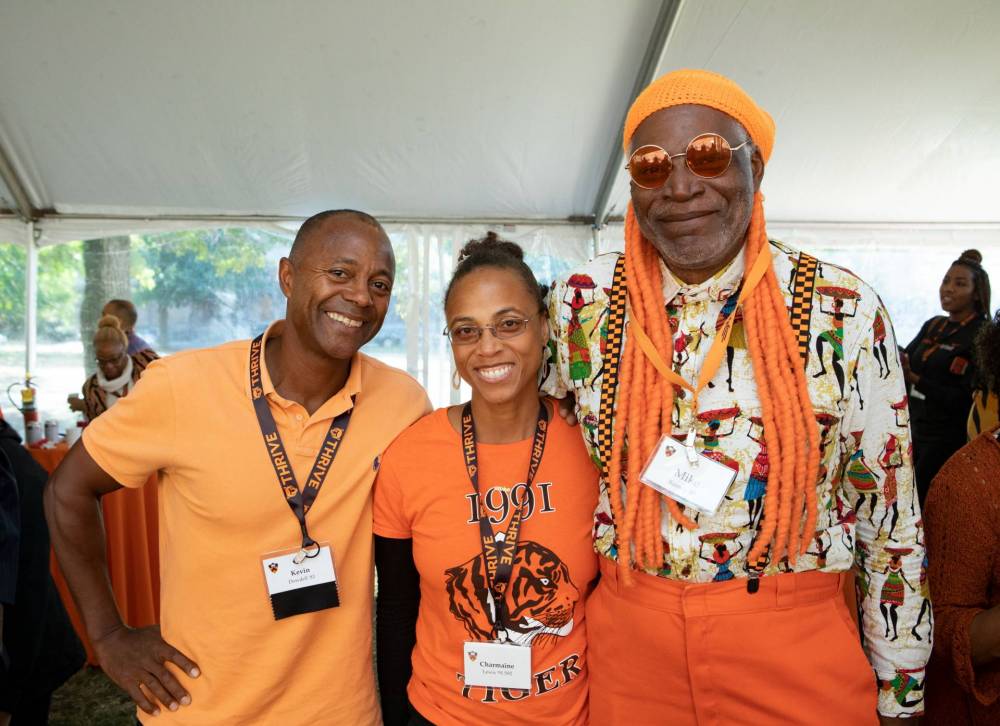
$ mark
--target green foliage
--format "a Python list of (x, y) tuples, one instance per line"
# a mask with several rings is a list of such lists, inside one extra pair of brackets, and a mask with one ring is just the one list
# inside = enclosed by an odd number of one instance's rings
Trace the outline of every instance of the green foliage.
[[(81, 243), (74, 242), (43, 248), (39, 254), (38, 334), (42, 339), (59, 341), (71, 339), (78, 334), (76, 317), (82, 289), (81, 258)], [(25, 278), (27, 251), (22, 245), (4, 244), (0, 246), (0, 334), (12, 339), (24, 336), (25, 308)]]
[(185, 231), (134, 237), (132, 270), (134, 283), (137, 287), (135, 298), (137, 303), (153, 303), (166, 308), (191, 306), (206, 317), (227, 318), (237, 323), (252, 309), (261, 289), (273, 283), (274, 272), (267, 263), (267, 255), (275, 246), (288, 246), (287, 239), (258, 230), (241, 228)]
[[(190, 306), (205, 316), (244, 322), (253, 317), (260, 290), (274, 287), (274, 271), (267, 254), (277, 247), (288, 247), (288, 241), (276, 235), (254, 229), (215, 229), (178, 232), (132, 237), (130, 265), (134, 298), (137, 303), (152, 303), (169, 308)], [(82, 299), (84, 276), (81, 241), (43, 248), (39, 253), (39, 338), (56, 341), (79, 337), (78, 315)], [(17, 244), (0, 244), (0, 334), (11, 340), (24, 336), (26, 249)]]
[(26, 251), (22, 246), (13, 244), (2, 244), (0, 248), (0, 333), (10, 338), (23, 335), (25, 295), (24, 279), (26, 258)]

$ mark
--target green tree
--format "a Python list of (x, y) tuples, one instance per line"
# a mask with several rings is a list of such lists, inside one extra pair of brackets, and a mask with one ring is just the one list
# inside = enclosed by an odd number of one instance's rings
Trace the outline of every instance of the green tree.
[[(38, 311), (38, 330), (40, 338), (59, 341), (72, 339), (79, 334), (75, 320), (81, 294), (81, 242), (73, 242), (44, 248), (39, 252)], [(25, 307), (25, 291), (27, 252), (23, 246), (14, 244), (1, 244), (0, 249), (0, 333), (9, 338), (24, 337)]]
[(97, 368), (94, 360), (93, 337), (104, 305), (111, 298), (130, 298), (130, 239), (127, 235), (106, 238), (87, 240), (83, 244), (84, 291), (79, 313), (80, 333), (84, 348), (84, 367), (89, 376)]
[(138, 302), (155, 304), (158, 314), (158, 347), (165, 349), (170, 347), (169, 310), (179, 307), (191, 307), (205, 318), (221, 318), (236, 324), (253, 320), (261, 289), (273, 283), (273, 271), (268, 268), (267, 255), (275, 246), (288, 246), (287, 239), (260, 230), (235, 228), (147, 235), (137, 240), (133, 264), (133, 276), (140, 286), (136, 296)]

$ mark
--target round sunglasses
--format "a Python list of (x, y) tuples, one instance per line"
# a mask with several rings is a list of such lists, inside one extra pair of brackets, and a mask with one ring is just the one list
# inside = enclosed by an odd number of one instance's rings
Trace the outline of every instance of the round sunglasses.
[(694, 174), (702, 178), (716, 178), (725, 173), (731, 164), (733, 153), (751, 142), (748, 140), (732, 148), (726, 139), (716, 133), (702, 133), (695, 137), (688, 143), (685, 152), (671, 155), (664, 148), (654, 145), (643, 145), (633, 152), (626, 167), (633, 182), (639, 187), (646, 189), (658, 189), (665, 184), (673, 169), (672, 159), (684, 157), (687, 168)]

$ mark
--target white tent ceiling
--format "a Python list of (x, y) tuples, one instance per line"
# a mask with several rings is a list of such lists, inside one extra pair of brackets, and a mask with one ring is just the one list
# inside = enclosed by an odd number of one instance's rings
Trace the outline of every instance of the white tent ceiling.
[(1000, 240), (995, 184), (1000, 175), (1000, 3), (985, 0), (783, 1), (688, 0), (682, 3), (647, 0), (425, 0), (421, 2), (300, 0), (117, 1), (5, 0), (0, 5), (0, 145), (12, 183), (0, 186), (0, 206), (17, 213), (16, 183), (49, 241), (155, 225), (160, 217), (196, 222), (219, 217), (300, 217), (325, 208), (351, 206), (396, 219), (579, 220), (621, 214), (628, 194), (619, 145), (620, 123), (648, 54), (655, 75), (677, 67), (706, 67), (736, 78), (777, 120), (778, 140), (765, 180), (769, 219), (788, 222), (977, 224)]

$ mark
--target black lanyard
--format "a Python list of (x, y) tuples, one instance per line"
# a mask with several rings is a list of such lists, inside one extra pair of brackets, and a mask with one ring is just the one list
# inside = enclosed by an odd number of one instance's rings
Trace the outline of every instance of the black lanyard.
[[(526, 489), (520, 503), (516, 505), (502, 542), (498, 543), (488, 517), (484, 512), (483, 497), (479, 484), (478, 452), (471, 403), (466, 404), (462, 413), (462, 445), (467, 473), (477, 497), (481, 542), (487, 573), (488, 584), (493, 597), (496, 616), (492, 622), (494, 638), (506, 619), (505, 589), (511, 577), (523, 513), (528, 497), (527, 490), (532, 484), (543, 457), (548, 430), (549, 414), (544, 402), (540, 402), (538, 415), (525, 485)], [(513, 490), (511, 497), (513, 503)]]
[(263, 392), (261, 373), (262, 334), (251, 342), (249, 372), (252, 400), (267, 452), (276, 474), (282, 493), (298, 522), (302, 533), (302, 555), (311, 557), (318, 553), (320, 547), (309, 535), (306, 524), (306, 515), (313, 504), (337, 455), (353, 412), (353, 406), (335, 418), (332, 423), (308, 477), (305, 489), (300, 489)]

